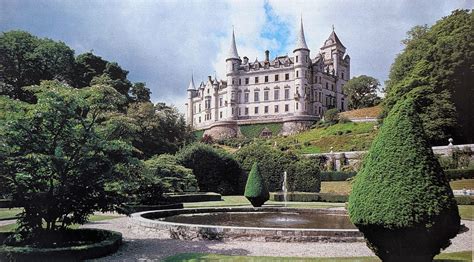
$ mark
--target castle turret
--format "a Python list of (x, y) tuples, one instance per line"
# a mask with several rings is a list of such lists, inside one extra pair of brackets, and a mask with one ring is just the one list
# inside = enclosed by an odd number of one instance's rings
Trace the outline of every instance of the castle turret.
[(196, 91), (194, 82), (193, 78), (193, 74), (187, 90), (188, 97), (187, 98), (187, 102), (186, 107), (187, 105), (187, 111), (186, 120), (188, 125), (193, 126), (193, 104), (192, 100), (194, 96), (195, 91)]
[(235, 99), (237, 95), (238, 85), (238, 79), (239, 67), (241, 64), (241, 60), (238, 54), (236, 45), (235, 40), (235, 34), (233, 29), (231, 43), (228, 54), (226, 60), (227, 67), (226, 73), (228, 90), (231, 91), (227, 95), (227, 118), (231, 120), (233, 119), (237, 119), (237, 110), (236, 106)]
[(309, 72), (308, 73), (308, 68), (311, 62), (310, 57), (310, 51), (306, 43), (305, 39), (302, 19), (301, 19), (299, 31), (297, 35), (296, 45), (294, 51), (293, 50), (294, 56), (295, 84), (296, 88), (295, 93), (295, 115), (302, 115), (307, 114), (307, 110), (305, 100), (305, 91), (307, 84), (307, 80), (306, 76)]
[(342, 78), (341, 75), (341, 66), (340, 64), (342, 60), (344, 54), (346, 50), (345, 46), (342, 43), (339, 39), (336, 33), (335, 34), (334, 26), (333, 26), (331, 34), (325, 42), (321, 50), (325, 55), (325, 59), (332, 59), (334, 73), (337, 77)]

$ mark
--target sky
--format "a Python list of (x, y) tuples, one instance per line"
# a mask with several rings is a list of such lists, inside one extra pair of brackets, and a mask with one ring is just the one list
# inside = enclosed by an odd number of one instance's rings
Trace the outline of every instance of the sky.
[(246, 56), (252, 61), (264, 58), (264, 51), (269, 49), (271, 59), (278, 55), (292, 55), (299, 21), (303, 18), (306, 41), (311, 51), (311, 57), (315, 57), (324, 41), (330, 34), (333, 26), (351, 58), (351, 76), (368, 75), (377, 78), (382, 84), (387, 78), (391, 66), (396, 56), (404, 48), (400, 41), (406, 36), (406, 32), (416, 25), (431, 25), (441, 18), (460, 8), (473, 8), (473, 0), (396, 0), (361, 0), (357, 1), (341, 0), (260, 0), (219, 1), (215, 0), (163, 0), (159, 1), (143, 0), (0, 0), (0, 31), (25, 30), (40, 37), (45, 37), (64, 42), (75, 50), (76, 55), (90, 51), (109, 61), (114, 61), (130, 72), (129, 79), (134, 82), (145, 82), (152, 92), (152, 101), (173, 104), (184, 113), (187, 88), (193, 72), (196, 84), (206, 80), (208, 75), (216, 76), (220, 79), (225, 78), (225, 60), (229, 47), (233, 27), (235, 31), (237, 47), (240, 57)]

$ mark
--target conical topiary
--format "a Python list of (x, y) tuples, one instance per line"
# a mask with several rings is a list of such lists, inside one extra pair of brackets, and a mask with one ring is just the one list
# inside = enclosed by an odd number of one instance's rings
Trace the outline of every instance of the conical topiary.
[(257, 162), (255, 162), (252, 167), (248, 177), (245, 189), (244, 195), (251, 203), (255, 207), (259, 207), (263, 205), (269, 198), (269, 192), (267, 188), (266, 183), (263, 177), (260, 172)]
[(447, 179), (430, 146), (424, 134), (420, 119), (415, 109), (414, 100), (409, 98), (398, 103), (390, 112), (384, 122), (365, 159), (361, 169), (355, 179), (349, 201), (349, 213), (351, 220), (365, 236), (368, 246), (384, 261), (432, 261), (433, 257), (442, 249), (450, 245), (450, 239), (456, 235), (460, 228), (460, 218), (455, 200)]

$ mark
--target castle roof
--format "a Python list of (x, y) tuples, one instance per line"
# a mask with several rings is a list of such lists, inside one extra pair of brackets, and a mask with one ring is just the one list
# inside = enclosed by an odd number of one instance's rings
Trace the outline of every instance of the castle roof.
[(328, 38), (324, 43), (324, 44), (323, 48), (328, 46), (335, 45), (333, 44), (339, 45), (344, 48), (346, 48), (345, 47), (340, 40), (334, 30), (334, 27), (333, 30)]
[(297, 35), (296, 45), (294, 50), (302, 49), (306, 49), (309, 50), (309, 49), (306, 43), (304, 34), (303, 23), (301, 18), (300, 25), (300, 29)]
[(232, 36), (231, 45), (228, 52), (227, 59), (240, 59), (237, 50), (235, 40), (234, 29), (232, 32)]
[(195, 90), (195, 86), (193, 76), (192, 74), (192, 77), (188, 87), (188, 90)]

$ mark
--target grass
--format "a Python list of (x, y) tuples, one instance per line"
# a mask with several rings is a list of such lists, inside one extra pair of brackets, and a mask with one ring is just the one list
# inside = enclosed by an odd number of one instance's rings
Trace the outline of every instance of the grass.
[[(273, 257), (251, 256), (232, 256), (215, 254), (197, 253), (186, 253), (172, 256), (165, 258), (164, 262), (189, 261), (212, 261), (253, 262), (266, 262), (281, 261), (279, 262), (296, 261), (335, 262), (342, 261), (353, 261), (364, 262), (381, 261), (376, 257), (362, 257), (318, 258), (290, 257)], [(464, 252), (443, 253), (435, 257), (434, 261), (472, 261), (472, 251), (462, 251)]]
[(321, 183), (321, 193), (330, 193), (345, 194), (349, 194), (351, 191), (351, 185), (349, 181), (324, 181), (322, 182)]
[(373, 106), (375, 107), (371, 107), (354, 110), (343, 112), (339, 114), (341, 115), (350, 118), (362, 118), (366, 117), (370, 118), (374, 118), (378, 117), (382, 110), (382, 107), (380, 106)]
[(470, 189), (474, 189), (474, 179), (464, 179), (460, 180), (452, 181), (450, 183), (452, 189), (455, 190)]
[[(89, 222), (96, 222), (106, 220), (108, 220), (120, 217), (121, 216), (115, 215), (109, 215), (101, 214), (95, 215), (95, 214), (89, 217)], [(4, 226), (0, 226), (0, 232), (10, 232), (14, 231), (17, 227), (17, 224), (15, 223), (11, 224), (5, 225)], [(80, 225), (76, 224), (74, 224), (69, 227), (75, 229), (79, 228)]]
[(279, 145), (285, 145), (297, 153), (317, 153), (335, 151), (350, 151), (367, 150), (370, 146), (377, 132), (374, 128), (375, 123), (358, 123), (350, 122), (348, 123), (341, 123), (326, 127), (314, 128), (298, 134), (286, 137), (280, 137), (272, 139), (271, 140), (272, 145), (275, 141)]
[(462, 219), (467, 220), (474, 220), (474, 205), (460, 205), (458, 206), (460, 215)]
[(262, 130), (266, 127), (270, 130), (272, 131), (272, 135), (275, 136), (279, 134), (282, 128), (282, 123), (267, 123), (263, 124), (256, 124), (242, 125), (240, 126), (240, 130), (243, 135), (248, 138), (253, 138), (260, 137)]
[(15, 216), (21, 212), (22, 210), (22, 208), (10, 208), (12, 209), (6, 208), (0, 208), (0, 220), (15, 219)]

